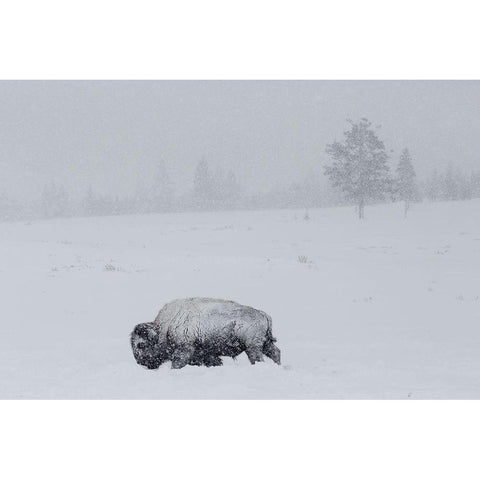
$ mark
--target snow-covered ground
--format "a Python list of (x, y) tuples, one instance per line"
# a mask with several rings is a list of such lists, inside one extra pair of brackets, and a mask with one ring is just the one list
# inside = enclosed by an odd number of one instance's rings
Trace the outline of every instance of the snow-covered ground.
[[(311, 209), (309, 222), (303, 219), (304, 211), (219, 212), (67, 219), (0, 224), (0, 398), (480, 398), (480, 201), (414, 205), (406, 220), (400, 204), (367, 207), (365, 221), (358, 221), (352, 208)], [(225, 358), (223, 368), (189, 367), (171, 371), (169, 363), (154, 371), (147, 371), (133, 362), (128, 335), (136, 323), (152, 320), (163, 304), (177, 297), (206, 296), (230, 299), (267, 311), (273, 318), (273, 331), (282, 352), (282, 367), (269, 360), (251, 367), (244, 353), (235, 361)]]

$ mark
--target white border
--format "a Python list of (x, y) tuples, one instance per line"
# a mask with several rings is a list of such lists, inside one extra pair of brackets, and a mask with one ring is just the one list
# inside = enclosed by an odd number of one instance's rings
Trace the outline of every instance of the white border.
[[(167, 2), (153, 1), (18, 1), (2, 2), (0, 20), (0, 77), (6, 79), (479, 79), (478, 16), (476, 2), (459, 0), (455, 2), (410, 0), (400, 2), (339, 0), (329, 2), (245, 0), (238, 2), (204, 0)], [(478, 478), (477, 435), (480, 426), (478, 402), (326, 402), (254, 402), (4, 402), (0, 402), (0, 469), (3, 478), (176, 478), (243, 478), (407, 479)]]
[(227, 479), (231, 480), (284, 478), (305, 479), (315, 478), (340, 479), (477, 479), (479, 472), (477, 435), (480, 425), (480, 417), (477, 402), (407, 401), (224, 401), (147, 401), (25, 402), (1, 402), (0, 417), (2, 428), (0, 444), (2, 455), (0, 470), (3, 478), (88, 479), (124, 478)]
[(178, 0), (174, 1), (150, 0), (85, 0), (81, 2), (70, 2), (63, 0), (18, 0), (2, 2), (0, 14), (0, 78), (9, 79), (379, 79), (479, 79), (477, 2), (464, 0), (454, 2), (442, 0), (404, 0), (397, 2), (382, 0), (335, 0), (325, 1), (245, 0), (238, 2), (223, 0)]

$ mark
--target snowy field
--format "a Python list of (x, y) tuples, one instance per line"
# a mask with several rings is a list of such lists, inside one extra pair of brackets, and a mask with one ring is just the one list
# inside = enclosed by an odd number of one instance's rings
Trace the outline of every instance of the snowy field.
[[(480, 398), (480, 201), (414, 205), (406, 220), (400, 204), (367, 207), (365, 221), (358, 221), (352, 208), (311, 209), (309, 222), (303, 219), (304, 212), (289, 210), (242, 212), (192, 213), (94, 218), (80, 218), (0, 224), (0, 274), (2, 295), (0, 329), (0, 398), (186, 398), (190, 399), (383, 398)], [(139, 367), (133, 359), (128, 337), (135, 324), (152, 320), (165, 302), (187, 296), (206, 296), (230, 299), (267, 311), (273, 318), (273, 332), (282, 351), (282, 367), (269, 360), (251, 367), (245, 355), (225, 359), (223, 368), (189, 367), (171, 371), (169, 362), (153, 372)]]

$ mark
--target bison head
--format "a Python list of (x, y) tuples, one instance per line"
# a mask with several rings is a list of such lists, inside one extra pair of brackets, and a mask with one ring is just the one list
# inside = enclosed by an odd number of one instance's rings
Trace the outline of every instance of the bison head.
[(137, 325), (134, 329), (131, 335), (131, 345), (134, 357), (137, 363), (150, 369), (157, 369), (161, 364), (167, 360), (165, 350), (162, 346), (159, 340), (159, 335), (152, 323), (143, 323)]

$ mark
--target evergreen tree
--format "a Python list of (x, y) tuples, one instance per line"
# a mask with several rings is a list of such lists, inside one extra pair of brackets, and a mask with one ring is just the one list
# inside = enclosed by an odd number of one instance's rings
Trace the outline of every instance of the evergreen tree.
[(472, 172), (470, 176), (469, 185), (470, 183), (470, 192), (471, 198), (480, 198), (480, 172)]
[(154, 181), (152, 191), (152, 210), (156, 212), (163, 212), (171, 210), (173, 203), (173, 193), (168, 172), (163, 161), (158, 163), (154, 177)]
[(235, 173), (233, 171), (229, 170), (224, 181), (224, 189), (226, 198), (225, 205), (230, 208), (234, 208), (238, 207), (241, 198), (241, 187), (237, 180)]
[(327, 146), (326, 151), (333, 161), (332, 165), (325, 167), (325, 173), (330, 179), (333, 186), (341, 189), (348, 200), (353, 201), (358, 205), (359, 218), (364, 218), (364, 206), (367, 201), (377, 199), (383, 199), (390, 186), (389, 169), (387, 162), (388, 157), (384, 144), (377, 136), (367, 119), (363, 118), (357, 123), (350, 121), (351, 126), (350, 130), (344, 132), (345, 139), (343, 143), (337, 141)]
[(44, 188), (41, 195), (40, 204), (41, 215), (46, 218), (49, 218), (67, 216), (70, 212), (70, 200), (67, 192), (61, 185), (57, 185), (55, 182), (49, 182)]
[(428, 179), (425, 190), (425, 193), (428, 199), (434, 201), (440, 200), (442, 194), (441, 177), (437, 169), (434, 169), (432, 174), (430, 178)]
[(7, 220), (14, 218), (12, 214), (12, 203), (4, 191), (0, 194), (0, 221)]
[(230, 170), (225, 174), (221, 168), (217, 168), (211, 182), (210, 189), (210, 199), (213, 207), (219, 209), (228, 209), (237, 207), (240, 200), (241, 188), (234, 173)]
[(464, 171), (457, 169), (456, 171), (457, 193), (457, 199), (464, 200), (472, 198), (472, 190), (471, 179), (466, 175)]
[(442, 187), (442, 198), (445, 200), (457, 200), (459, 196), (459, 186), (457, 180), (456, 175), (453, 168), (450, 163), (447, 169), (443, 178)]
[(28, 212), (27, 207), (24, 203), (22, 203), (15, 199), (11, 198), (7, 195), (5, 191), (0, 192), (0, 221), (17, 220), (24, 218)]
[(210, 171), (208, 164), (203, 158), (198, 164), (195, 171), (194, 180), (194, 188), (193, 192), (195, 207), (199, 209), (207, 209), (213, 207), (216, 187), (216, 183), (214, 178)]
[(97, 211), (96, 201), (96, 197), (91, 186), (89, 186), (86, 193), (85, 197), (83, 201), (83, 209), (82, 207), (83, 213), (87, 216), (94, 216)]
[(151, 190), (146, 186), (146, 182), (142, 179), (137, 183), (134, 193), (133, 198), (132, 207), (135, 213), (151, 213), (153, 208)]
[(450, 163), (443, 174), (438, 173), (436, 169), (426, 183), (425, 192), (428, 199), (433, 201), (444, 200), (463, 200), (480, 197), (480, 173), (476, 172), (472, 172), (468, 176), (464, 171), (453, 167)]
[(408, 149), (405, 148), (402, 152), (396, 171), (396, 175), (394, 187), (394, 192), (397, 199), (403, 201), (405, 206), (404, 209), (404, 214), (406, 218), (411, 202), (418, 198), (418, 192), (416, 182), (416, 175), (411, 161), (411, 157)]
[(91, 186), (89, 186), (83, 199), (80, 209), (83, 215), (90, 216), (98, 216), (115, 215), (123, 213), (131, 213), (128, 209), (122, 210), (122, 206), (118, 198), (112, 198), (108, 196), (99, 194), (94, 191)]

